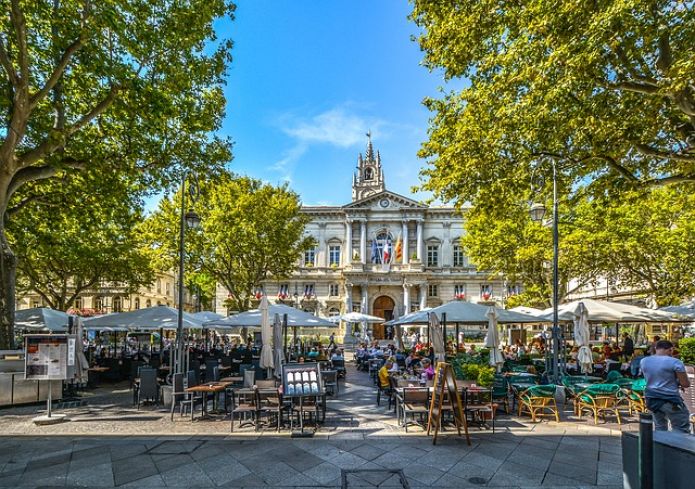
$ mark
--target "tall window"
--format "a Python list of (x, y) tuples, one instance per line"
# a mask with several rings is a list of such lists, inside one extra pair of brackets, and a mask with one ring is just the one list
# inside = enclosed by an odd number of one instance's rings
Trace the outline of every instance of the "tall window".
[(140, 308), (140, 298), (138, 297), (137, 296), (134, 300), (134, 308), (135, 310), (139, 310)]
[(122, 298), (118, 296), (115, 296), (113, 300), (113, 312), (121, 312), (122, 310)]
[(315, 296), (315, 287), (313, 283), (311, 284), (305, 284), (304, 289), (304, 294), (303, 294), (305, 298), (311, 298)]
[(290, 296), (289, 291), (289, 284), (280, 284), (278, 290), (278, 298), (282, 299), (282, 300), (286, 299)]
[(436, 285), (430, 284), (428, 287), (428, 296), (431, 297), (437, 297), (438, 295), (438, 286)]
[(329, 265), (331, 266), (335, 265), (336, 266), (340, 265), (340, 261), (341, 249), (340, 245), (333, 245), (329, 246)]
[(366, 168), (364, 174), (364, 179), (367, 180), (372, 180), (373, 178), (373, 170), (370, 168)]
[(307, 266), (315, 266), (316, 250), (317, 249), (313, 248), (312, 249), (306, 250), (304, 253), (304, 265)]
[(466, 294), (466, 288), (464, 284), (458, 284), (454, 285), (454, 297), (457, 299), (464, 299)]
[(427, 267), (437, 267), (439, 264), (439, 245), (427, 245)]
[(493, 291), (492, 286), (488, 284), (481, 284), (480, 289), (480, 297), (485, 300), (489, 299), (492, 297)]
[(148, 308), (152, 306), (151, 300), (149, 299), (147, 299), (146, 302), (146, 307)]
[(162, 281), (161, 279), (157, 279), (157, 293), (160, 294), (161, 294), (162, 290)]
[(467, 262), (466, 257), (463, 250), (463, 247), (459, 245), (455, 245), (453, 248), (453, 267), (467, 267)]
[(166, 296), (169, 296), (170, 294), (170, 282), (167, 281), (165, 284)]
[(507, 285), (507, 296), (509, 297), (519, 295), (521, 292), (521, 286), (517, 284), (513, 284), (515, 285)]
[(100, 311), (104, 309), (104, 301), (102, 297), (98, 296), (94, 298), (94, 309), (97, 309), (95, 310)]
[(330, 284), (329, 287), (329, 295), (332, 296), (339, 296), (339, 285), (337, 284)]
[(372, 243), (370, 253), (370, 262), (376, 264), (383, 264), (392, 262), (394, 250), (393, 247), (393, 239), (390, 233), (386, 232), (383, 232), (378, 234)]
[(80, 310), (83, 308), (83, 301), (82, 297), (77, 297), (75, 300), (75, 309)]

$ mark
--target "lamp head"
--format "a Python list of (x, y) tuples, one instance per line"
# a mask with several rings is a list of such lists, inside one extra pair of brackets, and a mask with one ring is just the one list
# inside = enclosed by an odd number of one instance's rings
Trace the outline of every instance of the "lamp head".
[(198, 214), (192, 210), (189, 210), (185, 215), (185, 219), (187, 227), (193, 229), (197, 229), (200, 225), (201, 220)]
[(546, 205), (539, 203), (533, 203), (530, 208), (529, 213), (532, 221), (537, 222), (542, 222), (546, 212)]

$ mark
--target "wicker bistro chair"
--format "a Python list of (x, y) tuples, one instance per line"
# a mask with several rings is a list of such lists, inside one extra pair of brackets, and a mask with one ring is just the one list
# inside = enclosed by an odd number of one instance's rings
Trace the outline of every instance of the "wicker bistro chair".
[(520, 396), (528, 389), (536, 385), (538, 385), (528, 377), (523, 379), (514, 379), (509, 382), (509, 389), (512, 395), (512, 411), (520, 409)]
[(561, 381), (565, 391), (565, 400), (564, 405), (566, 406), (569, 401), (573, 402), (574, 411), (576, 415), (576, 400), (578, 393), (582, 391), (583, 389), (578, 388), (577, 385), (586, 384), (591, 384), (600, 382), (600, 378), (583, 375), (576, 375), (572, 376), (563, 376)]
[(531, 416), (532, 422), (535, 422), (537, 417), (541, 417), (549, 415), (554, 415), (556, 422), (560, 422), (559, 413), (555, 399), (556, 385), (552, 384), (546, 385), (538, 385), (530, 387), (519, 395), (519, 416), (523, 411), (527, 411)]
[[(424, 428), (426, 423), (425, 419), (429, 412), (429, 388), (407, 387), (403, 388), (401, 406), (403, 417), (403, 424), (407, 433), (409, 424), (415, 424)], [(408, 422), (408, 415), (412, 415), (412, 421)], [(420, 419), (419, 423), (415, 421), (416, 414)]]
[(598, 424), (598, 416), (600, 415), (605, 418), (605, 413), (608, 412), (615, 414), (618, 424), (621, 424), (619, 408), (624, 399), (624, 395), (619, 384), (594, 384), (590, 386), (578, 395), (577, 400), (577, 413), (580, 418), (584, 411), (589, 411), (593, 413), (595, 424)]

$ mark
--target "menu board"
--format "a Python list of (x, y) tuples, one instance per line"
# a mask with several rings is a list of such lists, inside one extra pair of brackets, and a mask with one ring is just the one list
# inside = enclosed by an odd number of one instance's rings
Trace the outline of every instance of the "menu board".
[(68, 343), (69, 337), (66, 335), (25, 335), (25, 379), (34, 380), (62, 380), (67, 379), (68, 355)]
[(321, 373), (318, 364), (311, 364), (291, 363), (283, 366), (283, 396), (288, 397), (296, 397), (317, 396), (322, 394), (322, 384)]

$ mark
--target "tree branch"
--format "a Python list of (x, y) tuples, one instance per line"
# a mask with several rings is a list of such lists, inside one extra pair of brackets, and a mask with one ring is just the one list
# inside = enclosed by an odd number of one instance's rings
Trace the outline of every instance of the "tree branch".
[(26, 21), (23, 13), (21, 9), (19, 0), (12, 0), (10, 16), (13, 25), (17, 36), (18, 54), (18, 58), (21, 76), (21, 83), (28, 87), (29, 77), (29, 71), (28, 52), (26, 30)]
[(61, 131), (54, 131), (40, 144), (32, 150), (26, 153), (19, 158), (20, 166), (26, 167), (37, 162), (46, 155), (64, 146), (66, 140), (108, 109), (112, 104), (121, 88), (121, 85), (113, 85), (106, 96), (91, 110), (80, 118), (77, 122)]
[(638, 143), (634, 145), (638, 151), (645, 155), (668, 159), (676, 161), (689, 162), (695, 162), (695, 154), (685, 154), (676, 152), (664, 151), (649, 145), (645, 144)]
[(7, 74), (10, 81), (14, 88), (18, 84), (17, 74), (13, 67), (7, 51), (6, 50), (2, 37), (0, 37), (0, 64), (4, 69)]
[(81, 37), (70, 44), (61, 57), (49, 78), (41, 89), (30, 97), (30, 110), (33, 110), (36, 106), (55, 86), (60, 79), (75, 52), (76, 52), (83, 46), (84, 42)]
[(666, 93), (660, 93), (660, 87), (654, 83), (644, 81), (640, 82), (630, 80), (614, 83), (608, 83), (604, 84), (605, 87), (614, 90), (624, 90), (644, 94), (652, 95), (657, 94), (667, 97), (670, 95)]

